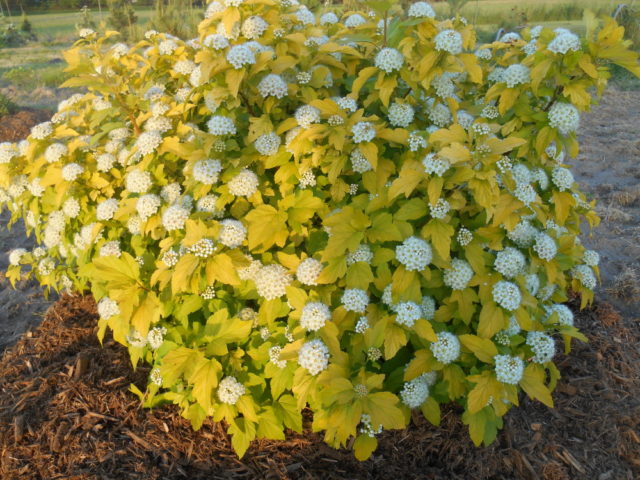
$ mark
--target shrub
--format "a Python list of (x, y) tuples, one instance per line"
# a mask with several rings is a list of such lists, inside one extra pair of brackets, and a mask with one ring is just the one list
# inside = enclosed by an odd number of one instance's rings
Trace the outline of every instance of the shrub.
[(328, 11), (321, 17), (292, 1), (228, 0), (210, 4), (196, 40), (185, 41), (152, 31), (133, 48), (90, 32), (65, 54), (72, 77), (65, 86), (86, 86), (90, 92), (64, 101), (51, 121), (35, 126), (26, 142), (1, 145), (2, 199), (43, 245), (31, 251), (13, 250), (7, 275), (14, 282), (22, 275), (33, 275), (45, 286), (65, 291), (90, 289), (98, 302), (100, 339), (108, 329), (129, 350), (134, 367), (141, 361), (152, 365), (146, 392), (133, 387), (147, 407), (174, 402), (197, 429), (207, 416), (226, 421), (234, 448), (242, 456), (254, 438), (283, 438), (285, 428), (301, 431), (301, 410), (308, 405), (314, 413), (313, 426), (335, 448), (355, 437), (355, 455), (363, 460), (376, 448), (378, 431), (406, 427), (414, 409), (438, 425), (441, 404), (456, 402), (475, 444), (492, 442), (506, 412), (519, 402), (519, 391), (550, 406), (559, 373), (553, 362), (556, 339), (582, 338), (565, 303), (569, 289), (581, 294), (583, 307), (593, 299), (599, 255), (582, 247), (578, 235), (583, 221), (596, 225), (598, 218), (563, 160), (576, 155), (580, 113), (592, 105), (591, 91), (603, 91), (609, 75), (606, 65), (611, 60), (638, 73), (637, 55), (629, 50), (615, 21), (589, 19), (584, 41), (567, 31), (535, 28), (477, 48), (473, 28), (462, 18), (435, 20), (427, 3), (416, 4), (404, 15), (379, 23), (390, 2), (375, 2), (376, 12), (349, 13), (342, 21)]

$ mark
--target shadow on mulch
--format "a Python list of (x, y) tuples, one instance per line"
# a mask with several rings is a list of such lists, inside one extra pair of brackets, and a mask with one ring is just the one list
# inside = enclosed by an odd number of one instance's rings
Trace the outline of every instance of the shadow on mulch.
[(444, 409), (442, 426), (437, 429), (418, 417), (408, 430), (382, 433), (379, 448), (372, 459), (359, 464), (348, 450), (335, 451), (323, 444), (320, 434), (290, 435), (286, 441), (256, 441), (242, 460), (236, 458), (220, 425), (207, 421), (199, 432), (193, 432), (188, 422), (180, 417), (176, 408), (170, 405), (151, 411), (141, 410), (135, 396), (127, 391), (130, 382), (142, 386), (149, 370), (141, 368), (132, 373), (126, 350), (107, 337), (103, 348), (97, 342), (95, 304), (89, 297), (65, 296), (50, 308), (42, 325), (5, 352), (0, 361), (0, 476), (4, 479), (146, 479), (328, 478), (339, 479), (533, 479), (556, 480), (583, 479), (608, 480), (631, 479), (640, 477), (640, 439), (637, 433), (640, 421), (640, 355), (637, 349), (640, 339), (638, 324), (623, 325), (625, 321), (605, 303), (577, 315), (577, 323), (590, 340), (589, 344), (575, 344), (572, 356), (556, 358), (563, 377), (554, 396), (557, 408), (551, 409), (527, 400), (507, 415), (504, 430), (490, 448), (474, 448), (454, 406)]
[(0, 142), (17, 142), (27, 137), (30, 133), (31, 128), (35, 125), (42, 122), (50, 120), (52, 112), (46, 110), (30, 109), (24, 109), (16, 113), (4, 115), (0, 119)]

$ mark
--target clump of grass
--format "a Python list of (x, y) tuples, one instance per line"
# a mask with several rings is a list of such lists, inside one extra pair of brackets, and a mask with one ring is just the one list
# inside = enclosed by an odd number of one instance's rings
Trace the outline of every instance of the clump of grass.
[(15, 86), (23, 90), (28, 90), (41, 87), (56, 88), (68, 77), (64, 70), (64, 65), (58, 62), (51, 64), (23, 66), (12, 68), (4, 72), (0, 78), (3, 83)]
[(0, 117), (9, 114), (15, 113), (17, 107), (9, 98), (2, 94), (0, 94)]
[(618, 276), (614, 280), (613, 286), (607, 290), (608, 292), (613, 295), (624, 300), (637, 299), (640, 295), (640, 280), (637, 269), (632, 267), (626, 266)]

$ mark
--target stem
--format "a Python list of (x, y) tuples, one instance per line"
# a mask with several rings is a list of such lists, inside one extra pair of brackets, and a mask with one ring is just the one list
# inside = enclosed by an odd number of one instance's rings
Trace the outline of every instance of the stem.
[(542, 111), (546, 112), (550, 109), (553, 104), (557, 99), (560, 93), (562, 88), (561, 86), (557, 86), (551, 99), (547, 105)]
[(389, 9), (385, 11), (384, 19), (384, 23), (383, 28), (384, 36), (383, 47), (386, 47), (387, 45), (387, 22)]

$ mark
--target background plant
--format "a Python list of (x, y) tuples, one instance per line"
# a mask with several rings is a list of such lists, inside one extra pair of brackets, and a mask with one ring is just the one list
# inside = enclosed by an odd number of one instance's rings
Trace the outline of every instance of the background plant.
[(403, 13), (390, 2), (367, 2), (374, 12), (349, 12), (342, 19), (325, 8), (320, 16), (293, 2), (227, 0), (209, 3), (196, 39), (186, 41), (152, 30), (134, 47), (117, 41), (115, 31), (101, 37), (89, 31), (65, 55), (72, 78), (65, 85), (90, 89), (63, 102), (51, 121), (34, 127), (28, 141), (0, 147), (1, 196), (12, 213), (12, 222), (21, 217), (42, 246), (12, 252), (7, 276), (14, 282), (25, 274), (56, 290), (91, 290), (98, 302), (100, 339), (109, 328), (117, 341), (128, 347), (133, 366), (142, 361), (153, 366), (145, 392), (131, 386), (148, 407), (172, 401), (198, 429), (207, 415), (226, 422), (235, 449), (241, 456), (254, 438), (283, 438), (285, 428), (301, 430), (301, 410), (308, 405), (314, 413), (313, 430), (324, 431), (327, 443), (338, 448), (353, 438), (356, 457), (364, 460), (375, 449), (379, 430), (406, 427), (415, 409), (437, 425), (442, 403), (458, 403), (475, 444), (492, 442), (506, 412), (519, 402), (519, 391), (548, 405), (559, 374), (554, 364), (555, 340), (583, 339), (565, 302), (570, 290), (582, 296), (582, 306), (592, 301), (599, 256), (580, 245), (581, 224), (599, 221), (563, 160), (576, 154), (580, 111), (588, 110), (609, 79), (608, 64), (612, 62), (638, 73), (637, 59), (615, 21), (588, 16), (585, 40), (563, 29), (533, 28), (506, 34), (490, 45), (476, 45), (474, 28), (461, 18), (438, 20), (427, 3), (416, 3)]

